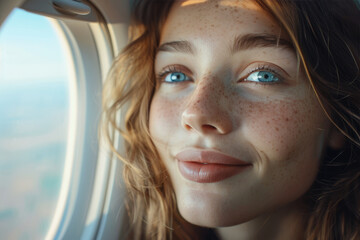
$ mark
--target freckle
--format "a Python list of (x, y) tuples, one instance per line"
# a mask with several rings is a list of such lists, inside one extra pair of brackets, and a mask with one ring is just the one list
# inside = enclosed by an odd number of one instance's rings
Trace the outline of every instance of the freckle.
[(285, 119), (288, 123), (289, 119), (288, 118)]
[(277, 130), (275, 131), (279, 131), (279, 128), (278, 127), (274, 128)]
[(217, 8), (220, 6), (217, 4), (214, 6)]
[(266, 121), (267, 124), (269, 124), (269, 121)]

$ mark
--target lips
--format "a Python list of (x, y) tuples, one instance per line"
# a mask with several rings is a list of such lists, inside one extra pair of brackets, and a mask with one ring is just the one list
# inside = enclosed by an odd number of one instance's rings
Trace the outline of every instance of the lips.
[(191, 181), (202, 183), (209, 183), (221, 181), (228, 178), (240, 173), (250, 167), (252, 164), (246, 162), (241, 160), (216, 151), (210, 150), (192, 149), (188, 149), (179, 153), (175, 156), (178, 161), (178, 166), (181, 174), (185, 178)]

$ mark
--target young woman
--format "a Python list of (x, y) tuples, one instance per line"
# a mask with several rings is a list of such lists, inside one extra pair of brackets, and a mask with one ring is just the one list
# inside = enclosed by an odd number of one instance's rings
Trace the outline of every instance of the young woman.
[[(360, 28), (360, 12), (356, 1), (350, 0), (337, 1), (321, 0), (202, 0), (164, 1), (142, 0), (135, 4), (131, 41), (116, 61), (104, 90), (105, 129), (112, 127), (121, 132), (126, 142), (126, 156), (118, 156), (124, 163), (124, 178), (128, 187), (128, 208), (132, 220), (128, 239), (327, 239), (360, 239), (360, 139), (359, 135), (360, 105)], [(126, 109), (123, 126), (118, 125), (116, 119), (120, 108)]]

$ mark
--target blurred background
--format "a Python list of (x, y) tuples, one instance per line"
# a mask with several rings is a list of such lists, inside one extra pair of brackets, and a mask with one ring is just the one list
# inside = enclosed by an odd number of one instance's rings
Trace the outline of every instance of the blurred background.
[(69, 101), (69, 72), (67, 68), (65, 52), (57, 34), (54, 24), (46, 17), (33, 14), (16, 8), (7, 19), (0, 29), (0, 239), (40, 239), (45, 237), (55, 210), (60, 189), (65, 159), (67, 141)]

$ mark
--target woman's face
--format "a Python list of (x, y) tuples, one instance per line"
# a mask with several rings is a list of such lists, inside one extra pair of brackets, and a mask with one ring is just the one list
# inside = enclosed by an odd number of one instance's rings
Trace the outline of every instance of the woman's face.
[(322, 151), (327, 144), (329, 122), (322, 110), (308, 81), (298, 69), (297, 59), (288, 39), (277, 25), (262, 11), (250, 2), (230, 0), (231, 1), (176, 1), (162, 30), (160, 46), (155, 61), (155, 70), (158, 77), (158, 85), (151, 103), (149, 127), (154, 143), (168, 171), (175, 192), (180, 213), (188, 221), (198, 225), (212, 227), (229, 226), (241, 223), (291, 204), (303, 196), (313, 182), (317, 173)]

